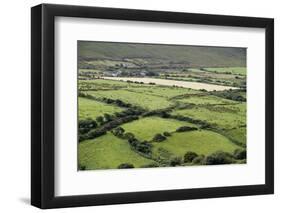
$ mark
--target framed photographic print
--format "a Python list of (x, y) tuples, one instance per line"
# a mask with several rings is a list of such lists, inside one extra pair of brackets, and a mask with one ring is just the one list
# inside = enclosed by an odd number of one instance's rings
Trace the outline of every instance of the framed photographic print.
[(274, 20), (267, 18), (261, 18), (137, 10), (43, 4), (31, 8), (32, 68), (31, 66), (32, 109), (31, 204), (41, 208), (51, 208), (130, 203), (249, 195), (270, 194), (274, 192), (274, 154), (273, 150), (274, 130)]

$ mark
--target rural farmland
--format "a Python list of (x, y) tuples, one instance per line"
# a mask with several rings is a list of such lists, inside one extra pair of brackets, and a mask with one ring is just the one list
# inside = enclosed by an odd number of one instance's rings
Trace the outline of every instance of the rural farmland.
[(246, 48), (214, 47), (142, 44), (102, 42), (78, 41), (78, 130), (79, 134), (78, 147), (78, 170), (117, 169), (186, 166), (202, 166), (224, 164), (245, 164), (247, 160), (246, 150), (247, 146), (247, 121), (246, 79), (247, 75), (246, 62)]

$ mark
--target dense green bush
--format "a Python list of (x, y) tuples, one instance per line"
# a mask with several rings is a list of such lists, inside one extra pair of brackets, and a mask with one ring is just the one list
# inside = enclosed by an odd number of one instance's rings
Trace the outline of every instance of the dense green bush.
[(96, 120), (99, 124), (103, 124), (104, 123), (104, 119), (103, 116), (98, 116), (96, 119)]
[(156, 109), (158, 110), (154, 110), (146, 112), (143, 114), (144, 117), (156, 115), (154, 116), (158, 116), (164, 118), (169, 118), (170, 116), (170, 114), (168, 113), (170, 110), (171, 109), (166, 109), (160, 110)]
[(155, 162), (141, 166), (141, 168), (150, 168), (159, 167), (159, 164), (156, 162)]
[(185, 163), (189, 163), (193, 161), (197, 156), (198, 158), (198, 154), (194, 152), (188, 151), (184, 156), (184, 161)]
[(166, 137), (158, 133), (159, 134), (157, 134), (153, 137), (153, 141), (156, 142), (161, 142), (167, 139), (166, 138)]
[(114, 118), (115, 117), (107, 113), (105, 113), (104, 116), (106, 122), (109, 122), (113, 120)]
[(79, 134), (78, 136), (78, 140), (79, 142), (83, 141), (87, 139), (87, 134)]
[(170, 160), (170, 164), (169, 162), (170, 166), (174, 167), (182, 164), (182, 158), (180, 157), (174, 157)]
[(123, 169), (134, 168), (134, 165), (129, 163), (124, 163), (120, 164), (117, 168), (119, 169)]
[(179, 127), (176, 131), (177, 132), (183, 132), (197, 130), (197, 128), (195, 127), (185, 126), (181, 126), (183, 127)]
[(234, 155), (234, 158), (239, 160), (246, 159), (247, 153), (245, 149), (236, 149), (234, 152), (233, 157)]
[(79, 165), (79, 170), (86, 170), (86, 166), (82, 165)]
[(166, 137), (167, 137), (171, 136), (171, 133), (167, 132), (165, 132), (162, 134)]
[(221, 91), (211, 92), (212, 95), (215, 95), (219, 97), (227, 99), (241, 102), (245, 102), (246, 100), (247, 99), (242, 96), (241, 96), (239, 92), (244, 91), (242, 90), (224, 90), (226, 91)]
[(135, 139), (135, 135), (133, 133), (127, 132), (124, 134), (124, 138), (127, 139)]
[(115, 136), (120, 137), (122, 137), (125, 131), (122, 127), (118, 127), (114, 129), (113, 128), (112, 132)]
[(192, 160), (192, 164), (196, 165), (200, 165), (204, 164), (205, 158), (205, 156), (204, 155), (200, 155), (196, 157)]
[(128, 140), (129, 143), (132, 149), (142, 153), (143, 154), (145, 154), (147, 156), (151, 155), (152, 150), (152, 146), (151, 143), (146, 142), (148, 141), (141, 142), (137, 139), (134, 137), (130, 137)]
[(87, 140), (88, 139), (93, 139), (95, 138), (103, 135), (106, 134), (106, 129), (102, 128), (99, 129), (93, 130), (92, 130), (85, 136)]
[(79, 128), (79, 134), (84, 134), (88, 132), (92, 129), (97, 127), (97, 125), (96, 121), (89, 118), (85, 120), (79, 120), (78, 126)]
[(205, 164), (208, 165), (213, 165), (226, 164), (230, 164), (234, 162), (233, 157), (230, 153), (219, 151), (217, 152), (216, 152), (210, 155), (205, 158)]

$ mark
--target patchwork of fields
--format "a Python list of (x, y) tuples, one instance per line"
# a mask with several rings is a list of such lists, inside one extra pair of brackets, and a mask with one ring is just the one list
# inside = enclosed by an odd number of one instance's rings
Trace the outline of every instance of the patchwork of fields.
[[(244, 150), (246, 146), (246, 102), (232, 100), (232, 98), (224, 98), (222, 93), (211, 92), (178, 87), (144, 84), (137, 82), (118, 81), (118, 80), (93, 79), (88, 81), (84, 80), (79, 81), (80, 95), (78, 99), (79, 107), (79, 121), (96, 121), (96, 126), (85, 133), (86, 137), (79, 142), (79, 168), (83, 170), (101, 169), (128, 168), (132, 167), (136, 168), (181, 165), (196, 165), (205, 164), (206, 158), (216, 154), (226, 153), (232, 156), (239, 150)], [(187, 152), (197, 153), (194, 162), (185, 161)], [(234, 89), (231, 93), (242, 96), (246, 97), (245, 91)], [(241, 163), (246, 162), (232, 157), (231, 163)], [(135, 116), (129, 120), (121, 120), (129, 116)], [(188, 129), (181, 131), (181, 127)], [(89, 136), (94, 131), (93, 137)], [(119, 123), (115, 124), (116, 119)]]
[(125, 43), (90, 41), (78, 41), (78, 137), (78, 170), (141, 168), (233, 164), (245, 164), (247, 160), (247, 87), (246, 48), (181, 45)]

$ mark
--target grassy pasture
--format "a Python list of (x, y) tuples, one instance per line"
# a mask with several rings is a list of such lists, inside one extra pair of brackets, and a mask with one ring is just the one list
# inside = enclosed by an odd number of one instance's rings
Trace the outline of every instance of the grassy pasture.
[(226, 130), (222, 133), (229, 138), (234, 141), (236, 141), (242, 144), (246, 145), (246, 136), (247, 134), (246, 127), (238, 127), (233, 129), (227, 130)]
[(172, 132), (176, 130), (178, 128), (182, 126), (194, 126), (193, 124), (186, 122), (176, 120), (172, 119), (166, 119), (158, 117), (152, 116), (154, 117), (147, 117), (122, 125), (126, 132), (130, 132), (134, 134), (139, 140), (145, 140), (149, 141), (153, 138), (155, 134), (159, 133), (161, 134), (166, 131), (167, 132)]
[(106, 98), (115, 99), (113, 100), (119, 99), (126, 103), (127, 103), (147, 109), (152, 110), (158, 109), (162, 109), (170, 106), (173, 104), (166, 99), (161, 97), (154, 96), (147, 94), (138, 93), (120, 89), (120, 90), (100, 91), (92, 91), (88, 93), (98, 98)]
[(168, 137), (165, 141), (158, 143), (153, 143), (153, 151), (156, 158), (159, 154), (161, 155), (162, 150), (166, 150), (172, 156), (182, 156), (188, 151), (196, 152), (198, 154), (208, 155), (219, 150), (232, 153), (238, 146), (234, 144), (227, 138), (217, 133), (211, 131), (203, 130), (199, 130), (197, 131), (185, 132), (179, 133), (175, 133), (170, 137)]
[(184, 103), (200, 105), (213, 104), (211, 105), (220, 104), (235, 104), (235, 101), (233, 101), (225, 99), (215, 96), (211, 95), (197, 96), (189, 95), (191, 96), (186, 96), (186, 97), (179, 100), (180, 102)]
[(106, 133), (108, 134), (92, 140), (83, 141), (82, 143), (79, 143), (78, 152), (79, 164), (85, 166), (87, 170), (98, 169), (110, 169), (117, 168), (120, 164), (125, 163), (131, 163), (136, 167), (140, 167), (147, 164), (154, 162), (154, 161), (145, 158), (141, 156), (135, 152), (131, 150), (130, 146), (126, 140), (119, 139), (110, 133)]
[(101, 116), (106, 113), (110, 114), (114, 114), (116, 112), (121, 112), (122, 110), (123, 109), (116, 106), (115, 106), (103, 103), (97, 101), (79, 97), (78, 99), (79, 109), (79, 119), (81, 120), (88, 118), (96, 119), (96, 117)]
[(220, 106), (204, 107), (206, 106), (202, 107), (197, 106), (192, 108), (179, 110), (175, 111), (171, 114), (184, 116), (205, 121), (209, 123), (217, 126), (223, 129), (229, 129), (245, 125), (246, 123), (246, 104), (244, 103), (239, 103), (241, 104), (231, 105)]
[[(234, 149), (246, 149), (246, 81), (247, 77), (246, 62), (247, 53), (245, 48), (175, 45), (144, 44), (126, 43), (78, 41), (78, 117), (79, 121), (89, 118), (95, 119), (98, 125), (91, 121), (79, 122), (78, 130), (79, 134), (78, 147), (78, 169), (94, 170), (99, 169), (115, 169), (121, 164), (133, 164), (135, 168), (159, 166), (190, 166), (191, 163), (184, 162), (174, 157), (183, 157), (186, 152), (191, 151), (207, 156), (217, 151), (233, 153)], [(233, 163), (245, 163), (247, 159), (237, 160), (233, 159)], [(176, 131), (181, 126), (198, 127), (198, 129), (182, 128)], [(124, 133), (123, 128), (128, 133), (132, 133), (136, 138)], [(106, 119), (96, 119), (103, 115)], [(171, 133), (163, 137), (165, 131)], [(116, 116), (104, 116), (104, 114), (114, 115)], [(210, 164), (206, 160), (203, 164)], [(151, 143), (142, 143), (147, 140)], [(218, 159), (219, 164), (224, 163)], [(156, 134), (156, 140), (152, 141)], [(202, 164), (197, 161), (196, 165)]]
[(182, 88), (166, 86), (147, 86), (145, 87), (139, 87), (127, 88), (126, 90), (139, 93), (150, 95), (157, 96), (165, 98), (171, 98), (175, 96), (187, 94), (196, 94), (200, 92), (198, 90), (194, 90), (187, 88)]

